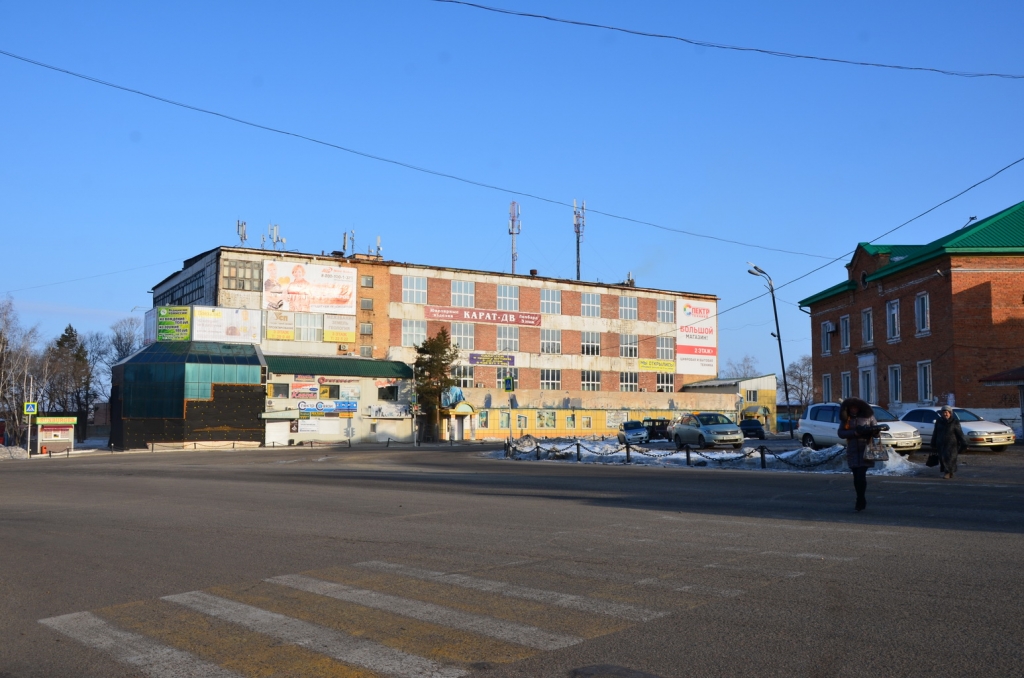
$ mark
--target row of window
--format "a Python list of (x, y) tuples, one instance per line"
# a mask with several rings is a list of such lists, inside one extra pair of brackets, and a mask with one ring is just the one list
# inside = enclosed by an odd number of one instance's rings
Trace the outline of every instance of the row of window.
[[(917, 379), (917, 402), (929, 402), (933, 400), (932, 364), (930, 360), (916, 363)], [(877, 393), (874, 368), (860, 368), (858, 378), (858, 397), (869, 402), (877, 402)], [(888, 372), (889, 403), (903, 403), (903, 395), (902, 365), (889, 365)], [(853, 396), (853, 373), (843, 371), (840, 375), (839, 394), (841, 400)], [(822, 392), (823, 402), (831, 402), (833, 395), (833, 383), (831, 374), (824, 374), (822, 378)]]
[(203, 302), (205, 297), (204, 271), (199, 271), (183, 281), (154, 297), (153, 306), (183, 306)]
[[(914, 303), (915, 327), (917, 337), (930, 333), (930, 302), (928, 293), (924, 292), (917, 294)], [(895, 342), (901, 340), (900, 299), (886, 301), (886, 337), (888, 342)], [(874, 344), (873, 321), (873, 309), (866, 309), (861, 312), (861, 338), (863, 346)], [(838, 336), (840, 350), (849, 350), (851, 346), (851, 319), (849, 315), (839, 317)], [(832, 335), (835, 329), (830, 320), (822, 323), (821, 342), (821, 351), (824, 356), (832, 353)]]
[[(474, 365), (457, 365), (452, 367), (452, 376), (460, 388), (488, 387), (485, 384), (476, 382)], [(540, 369), (540, 390), (562, 390), (562, 371), (558, 369)], [(583, 370), (581, 374), (581, 391), (601, 391), (602, 375), (601, 371)], [(639, 372), (619, 372), (618, 391), (635, 392), (639, 390)], [(495, 388), (503, 388), (505, 378), (512, 378), (515, 388), (519, 387), (519, 368), (511, 367), (498, 367), (496, 371)], [(674, 374), (666, 374), (658, 373), (656, 383), (657, 392), (674, 392)]]
[[(403, 303), (427, 304), (427, 277), (403, 275), (402, 298)], [(451, 280), (451, 306), (475, 308), (475, 282)], [(497, 310), (519, 311), (519, 286), (497, 285)], [(541, 289), (541, 314), (561, 314), (562, 290)], [(581, 293), (581, 317), (601, 317), (601, 295), (597, 293)], [(619, 300), (619, 319), (638, 319), (638, 297), (621, 296)], [(657, 302), (657, 322), (675, 323), (675, 302), (671, 300), (659, 300)]]
[[(558, 428), (558, 413), (553, 410), (541, 410), (536, 413), (536, 428), (546, 428), (551, 429)], [(563, 417), (563, 429), (577, 429), (577, 415), (573, 413), (565, 413)], [(498, 429), (510, 429), (511, 413), (507, 411), (499, 411)], [(477, 427), (481, 429), (488, 429), (490, 422), (489, 412), (483, 411), (477, 414)], [(529, 427), (529, 416), (522, 414), (517, 414), (516, 423), (518, 429), (525, 429)], [(581, 415), (579, 419), (582, 429), (593, 429), (592, 416)]]

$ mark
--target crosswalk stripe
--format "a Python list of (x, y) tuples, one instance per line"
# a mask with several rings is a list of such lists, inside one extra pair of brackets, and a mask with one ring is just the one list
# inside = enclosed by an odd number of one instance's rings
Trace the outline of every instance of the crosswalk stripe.
[(631, 621), (645, 622), (662, 617), (667, 613), (645, 609), (621, 603), (582, 596), (526, 587), (499, 581), (489, 580), (461, 574), (451, 574), (380, 561), (366, 561), (359, 563), (355, 563), (355, 567), (396, 574), (412, 578), (443, 583), (509, 597), (534, 601), (580, 611), (601, 614)]
[(80, 612), (41, 620), (40, 623), (95, 649), (105, 652), (120, 662), (134, 666), (153, 678), (237, 678), (238, 674), (202, 660), (189, 653), (166, 646), (141, 635), (120, 629), (89, 612)]
[(456, 678), (465, 675), (466, 671), (453, 667), (446, 667), (428, 659), (411, 655), (364, 639), (354, 637), (311, 623), (198, 591), (161, 598), (213, 617), (234, 623), (285, 642), (308, 648), (347, 663), (365, 667), (384, 674), (404, 678)]
[(552, 650), (567, 647), (581, 642), (581, 638), (548, 632), (535, 627), (485, 616), (473, 614), (434, 604), (405, 598), (299, 575), (285, 575), (271, 578), (266, 581), (388, 612), (419, 620), (438, 624), (542, 650)]

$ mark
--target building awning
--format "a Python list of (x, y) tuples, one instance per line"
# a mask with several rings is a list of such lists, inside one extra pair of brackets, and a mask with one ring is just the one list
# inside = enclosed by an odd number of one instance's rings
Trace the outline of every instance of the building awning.
[(743, 409), (742, 412), (745, 415), (770, 415), (770, 411), (767, 407), (763, 406), (749, 406)]
[(273, 411), (260, 413), (259, 417), (262, 419), (273, 420), (294, 420), (299, 419), (299, 410), (294, 410)]
[(274, 374), (286, 375), (291, 374), (377, 378), (411, 379), (413, 375), (412, 368), (407, 364), (397, 361), (389, 361), (354, 358), (345, 358), (265, 355), (268, 371)]
[(987, 386), (1020, 386), (1024, 385), (1024, 366), (1018, 368), (1009, 370), (985, 377), (978, 380)]

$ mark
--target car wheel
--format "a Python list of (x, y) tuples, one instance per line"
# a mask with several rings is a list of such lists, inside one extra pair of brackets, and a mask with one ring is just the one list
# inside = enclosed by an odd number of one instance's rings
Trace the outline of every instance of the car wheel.
[(702, 449), (706, 447), (706, 443), (705, 439), (703, 435), (700, 435), (697, 442), (697, 448)]
[(732, 445), (732, 447), (735, 449), (739, 449), (742, 447), (742, 443), (737, 443)]
[(683, 446), (682, 442), (679, 436), (677, 434), (674, 438), (674, 443), (676, 451), (677, 450), (681, 450)]
[(805, 434), (802, 439), (802, 446), (813, 449), (817, 449), (813, 436), (810, 434)]
[(1002, 452), (1004, 451), (1009, 447), (1005, 445), (1000, 445), (998, 446), (992, 446), (990, 449), (995, 452)]
[(759, 433), (758, 437), (760, 440), (764, 440), (766, 436), (767, 435), (763, 432)]

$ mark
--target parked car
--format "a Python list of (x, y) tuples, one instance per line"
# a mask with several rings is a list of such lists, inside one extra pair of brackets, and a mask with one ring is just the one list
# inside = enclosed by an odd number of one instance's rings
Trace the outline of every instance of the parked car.
[(700, 448), (720, 445), (730, 445), (737, 449), (741, 447), (744, 437), (738, 425), (726, 416), (718, 413), (692, 413), (681, 415), (675, 419), (669, 430), (672, 440), (678, 449), (687, 443)]
[[(1012, 429), (1000, 423), (987, 421), (977, 414), (962, 408), (953, 408), (953, 415), (960, 421), (962, 429), (970, 447), (987, 448), (996, 451), (1003, 451), (1016, 440)], [(924, 407), (911, 410), (902, 416), (902, 421), (918, 430), (923, 442), (930, 445), (940, 407)]]
[(632, 420), (619, 424), (619, 429), (617, 435), (618, 441), (621, 445), (627, 443), (631, 444), (639, 444), (649, 442), (649, 435), (647, 430), (641, 421)]
[[(809, 406), (798, 423), (797, 434), (803, 445), (814, 449), (840, 444), (846, 445), (846, 441), (838, 436), (840, 404), (834, 403), (824, 403)], [(899, 452), (907, 453), (921, 449), (923, 440), (915, 427), (900, 421), (893, 415), (878, 405), (871, 405), (876, 419), (880, 424), (887, 424), (890, 430), (881, 432), (881, 441)]]
[(739, 422), (739, 426), (745, 438), (755, 438), (763, 440), (765, 439), (766, 435), (763, 425), (758, 419), (744, 419)]
[(670, 422), (667, 418), (645, 418), (642, 423), (648, 432), (649, 440), (669, 439), (668, 430)]

